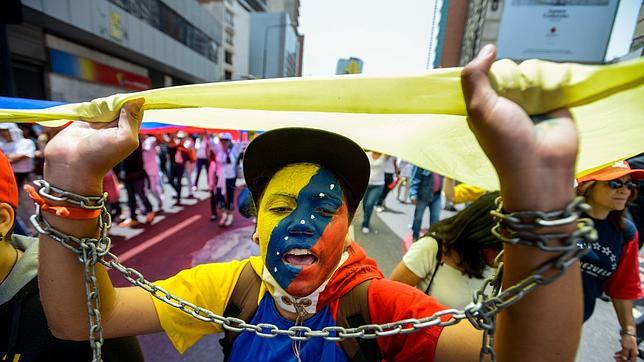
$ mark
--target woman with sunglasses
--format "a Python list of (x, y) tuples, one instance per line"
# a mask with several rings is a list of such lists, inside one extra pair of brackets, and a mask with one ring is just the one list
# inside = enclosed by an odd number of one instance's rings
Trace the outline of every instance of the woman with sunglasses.
[(633, 300), (639, 299), (641, 294), (638, 253), (638, 236), (634, 224), (624, 216), (624, 211), (628, 203), (637, 196), (637, 184), (634, 180), (644, 179), (644, 170), (631, 169), (626, 161), (621, 161), (578, 179), (577, 193), (585, 197), (591, 208), (586, 215), (593, 219), (598, 233), (598, 240), (590, 246), (590, 252), (581, 258), (581, 266), (584, 291), (584, 322), (592, 315), (596, 301), (604, 292), (611, 298), (621, 329), (621, 349), (615, 355), (615, 360), (626, 361), (635, 361), (638, 355), (636, 329), (633, 313)]

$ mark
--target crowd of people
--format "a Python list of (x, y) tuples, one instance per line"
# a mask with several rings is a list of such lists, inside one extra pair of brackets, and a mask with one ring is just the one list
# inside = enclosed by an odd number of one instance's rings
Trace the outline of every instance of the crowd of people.
[[(199, 187), (210, 194), (210, 220), (224, 227), (230, 226), (234, 223), (235, 207), (235, 193), (238, 187), (237, 180), (243, 180), (241, 169), (245, 142), (235, 141), (230, 133), (211, 134), (206, 131), (190, 134), (180, 129), (178, 132), (141, 135), (139, 147), (107, 173), (103, 180), (103, 189), (109, 193), (108, 207), (114, 222), (122, 227), (134, 227), (152, 222), (157, 215), (174, 206), (182, 205), (182, 199), (193, 199)], [(33, 208), (21, 189), (26, 183), (43, 177), (44, 149), (47, 143), (60, 129), (27, 124), (1, 123), (0, 128), (0, 149), (9, 159), (22, 198), (16, 219), (16, 231), (22, 235), (33, 235), (35, 231), (29, 226), (28, 219), (33, 212)], [(166, 192), (171, 192), (174, 203), (167, 203)], [(207, 179), (205, 183), (199, 184), (200, 179)]]
[[(570, 113), (562, 109), (552, 114), (560, 120), (537, 133), (529, 117), (510, 101), (499, 101), (486, 76), (494, 57), (494, 48), (487, 47), (464, 70), (462, 81), (472, 130), (500, 176), (501, 191), (491, 192), (448, 180), (435, 173), (375, 151), (366, 152), (350, 139), (325, 131), (301, 128), (274, 129), (259, 136), (247, 145), (232, 140), (231, 134), (191, 136), (185, 133), (139, 136), (142, 100), (126, 104), (114, 129), (90, 128), (92, 146), (78, 137), (79, 121), (57, 131), (0, 123), (0, 356), (4, 360), (45, 360), (59, 355), (61, 360), (86, 360), (91, 353), (88, 345), (69, 342), (88, 339), (87, 304), (83, 267), (74, 254), (43, 233), (38, 240), (28, 237), (21, 220), (21, 187), (35, 175), (70, 193), (89, 196), (109, 191), (108, 207), (123, 228), (136, 225), (140, 215), (148, 224), (166, 207), (163, 182), (169, 182), (177, 204), (193, 196), (205, 171), (211, 202), (211, 220), (230, 227), (234, 218), (236, 179), (243, 173), (256, 210), (257, 224), (253, 237), (261, 253), (244, 260), (199, 265), (156, 283), (173, 295), (227, 317), (241, 318), (258, 327), (320, 331), (333, 326), (353, 327), (421, 318), (453, 308), (465, 308), (496, 266), (497, 255), (503, 250), (504, 290), (521, 281), (534, 270), (562, 254), (556, 247), (565, 246), (577, 226), (571, 222), (522, 230), (534, 237), (549, 233), (552, 252), (501, 242), (491, 231), (496, 222), (490, 214), (502, 196), (504, 212), (563, 210), (579, 193), (590, 205), (583, 216), (594, 220), (599, 236), (598, 242), (580, 243), (590, 251), (552, 283), (541, 286), (497, 315), (495, 348), (501, 360), (573, 361), (582, 323), (592, 315), (596, 300), (605, 294), (612, 298), (621, 329), (616, 360), (636, 361), (637, 351), (636, 327), (632, 312), (633, 301), (641, 297), (638, 258), (638, 229), (626, 210), (635, 199), (644, 172), (622, 161), (577, 179), (576, 190), (572, 186), (577, 149), (576, 134)], [(222, 344), (228, 360), (343, 360), (417, 360), (470, 361), (480, 357), (482, 333), (469, 323), (463, 322), (451, 327), (435, 326), (358, 343), (329, 341), (318, 337), (303, 342), (283, 335), (268, 339), (252, 333), (229, 334)], [(224, 331), (221, 325), (197, 320), (140, 288), (114, 288), (104, 266), (97, 263), (95, 283), (101, 295), (100, 310), (106, 360), (142, 360), (136, 341), (128, 336), (164, 331), (181, 353), (203, 336)], [(411, 231), (415, 242), (389, 278), (384, 277), (374, 261), (349, 236), (350, 225), (361, 202), (363, 208), (362, 233), (370, 234), (372, 213), (386, 211), (385, 198), (397, 186), (397, 200), (415, 205)], [(94, 210), (38, 199), (46, 226), (77, 238), (100, 236)], [(451, 203), (466, 202), (470, 205), (448, 219), (440, 220), (443, 191)], [(123, 184), (127, 195), (127, 211), (120, 210), (119, 184)], [(430, 216), (430, 230), (422, 233), (421, 224), (426, 208)], [(517, 235), (506, 224), (501, 235)], [(548, 132), (557, 132), (557, 139), (548, 138)]]

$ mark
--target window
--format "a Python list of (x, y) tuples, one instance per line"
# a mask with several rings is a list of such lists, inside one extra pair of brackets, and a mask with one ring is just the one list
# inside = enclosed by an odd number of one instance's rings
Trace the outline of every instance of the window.
[(234, 27), (234, 15), (231, 11), (226, 9), (225, 11), (224, 20), (226, 24), (232, 27)]
[(224, 79), (227, 80), (232, 80), (232, 73), (233, 72), (225, 70), (227, 71), (224, 71)]
[[(211, 45), (217, 43), (204, 32), (193, 25), (180, 15), (159, 0), (107, 0), (110, 2), (162, 32), (183, 44), (212, 61), (217, 62), (216, 48)], [(232, 25), (232, 11), (231, 14), (231, 27)]]
[(225, 51), (225, 59), (224, 59), (226, 64), (232, 65), (233, 61), (232, 60), (233, 55), (232, 52), (228, 51)]
[(227, 30), (226, 30), (224, 35), (226, 44), (231, 45), (232, 47), (233, 43), (233, 34), (231, 31)]

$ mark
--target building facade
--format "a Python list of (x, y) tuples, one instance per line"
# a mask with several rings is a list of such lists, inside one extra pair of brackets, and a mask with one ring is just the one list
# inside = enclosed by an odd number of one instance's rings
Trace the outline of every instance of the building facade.
[[(223, 43), (219, 53), (222, 60), (220, 80), (238, 80), (268, 77), (280, 77), (301, 75), (301, 63), (304, 37), (298, 33), (299, 9), (299, 0), (278, 0), (256, 1), (226, 0), (199, 0), (199, 3), (223, 24)], [(278, 24), (289, 24), (293, 31), (276, 29), (288, 26)], [(297, 50), (294, 61), (292, 57), (293, 49)], [(293, 47), (293, 36), (295, 36), (297, 45)], [(295, 70), (290, 69), (295, 63)], [(264, 26), (268, 27), (265, 31)]]
[(301, 53), (300, 48), (301, 38), (288, 13), (284, 12), (251, 14), (249, 72), (256, 78), (273, 78), (301, 76)]
[[(511, 2), (500, 0), (440, 0), (439, 8), (433, 15), (438, 18), (439, 24), (432, 34), (429, 63), (434, 67), (463, 66), (476, 56), (482, 46), (489, 43), (496, 44), (500, 57), (506, 57), (519, 61), (532, 58), (589, 63), (603, 63), (619, 2), (615, 0), (564, 2), (554, 2), (530, 0), (518, 0)], [(640, 18), (635, 33), (631, 50), (639, 48), (644, 41), (644, 36), (638, 36), (637, 31), (642, 29), (642, 10), (640, 10)]]
[(15, 96), (71, 102), (83, 101), (120, 92), (128, 92), (173, 85), (215, 81), (220, 71), (221, 61), (218, 53), (223, 39), (221, 22), (202, 10), (196, 1), (147, 0), (63, 0), (57, 1), (35, 0), (22, 0), (22, 21), (18, 24), (7, 25), (7, 37), (11, 54), (11, 62), (16, 88)]

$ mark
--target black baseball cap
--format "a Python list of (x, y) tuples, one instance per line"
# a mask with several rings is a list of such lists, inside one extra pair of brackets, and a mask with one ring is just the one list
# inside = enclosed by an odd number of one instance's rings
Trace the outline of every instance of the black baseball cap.
[(297, 163), (313, 163), (330, 170), (341, 183), (347, 202), (349, 214), (353, 215), (367, 188), (370, 176), (370, 165), (367, 156), (361, 147), (349, 138), (324, 130), (305, 128), (282, 128), (265, 132), (254, 139), (248, 146), (244, 154), (243, 166), (246, 183), (251, 192), (255, 205), (259, 207), (259, 200), (266, 186), (275, 173), (287, 165)]

